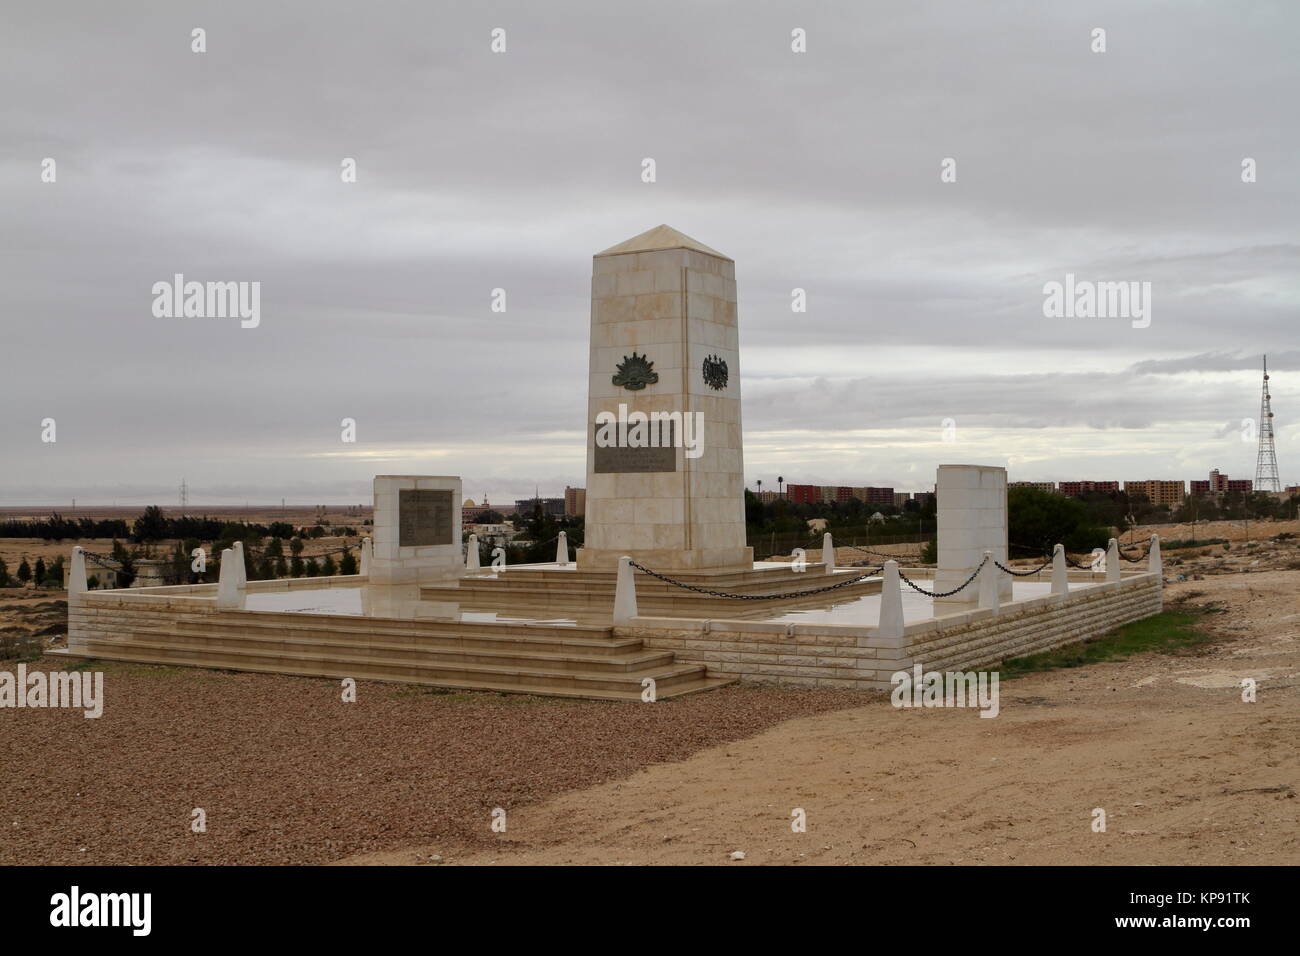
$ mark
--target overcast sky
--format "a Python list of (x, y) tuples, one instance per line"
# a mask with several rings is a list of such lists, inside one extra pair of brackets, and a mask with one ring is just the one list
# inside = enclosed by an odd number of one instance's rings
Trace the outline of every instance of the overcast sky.
[[(1255, 445), (1242, 440), (1241, 420), (1259, 415), (1261, 352), (1269, 352), (1283, 482), (1300, 482), (1300, 124), (1300, 6), (1293, 3), (611, 3), (8, 3), (0, 24), (0, 370), (0, 503), (174, 503), (183, 476), (193, 504), (366, 501), (374, 473), (461, 474), (467, 496), (502, 502), (583, 484), (591, 254), (665, 222), (737, 261), (746, 479), (930, 488), (939, 462), (1005, 464), (1013, 480), (1195, 478), (1216, 467), (1235, 477), (1254, 477)], [(261, 282), (261, 326), (241, 329), (237, 319), (155, 318), (151, 286), (178, 273), (189, 279)], [(1078, 279), (1152, 282), (1152, 320), (1043, 318), (1044, 282)], [(357, 183), (340, 182), (342, 158), (357, 159)], [(341, 418), (357, 420), (357, 443), (341, 442)], [(657, 183), (641, 182), (642, 158), (657, 160)], [(957, 182), (939, 181), (944, 157), (957, 160)], [(190, 52), (193, 28), (206, 29), (207, 53)], [(808, 312), (791, 313), (794, 287), (807, 290)], [(792, 29), (807, 30), (807, 53), (791, 52)], [(508, 312), (490, 311), (495, 287), (507, 289)], [(506, 53), (491, 53), (491, 30), (506, 30)], [(1106, 53), (1091, 52), (1093, 27), (1106, 29)], [(1256, 160), (1258, 182), (1241, 182), (1244, 157)], [(57, 182), (40, 181), (44, 158), (56, 159)], [(56, 443), (41, 442), (44, 418), (57, 420)]]

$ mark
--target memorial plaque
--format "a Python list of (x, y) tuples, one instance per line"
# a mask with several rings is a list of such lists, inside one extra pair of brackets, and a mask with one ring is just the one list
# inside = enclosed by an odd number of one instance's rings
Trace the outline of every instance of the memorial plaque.
[(453, 508), (455, 503), (452, 490), (418, 489), (400, 489), (398, 505), (399, 547), (415, 547), (453, 544)]
[[(658, 447), (602, 446), (598, 441), (593, 443), (593, 470), (594, 474), (676, 472), (676, 447), (671, 444), (675, 432), (672, 422), (667, 422), (667, 445)], [(598, 435), (602, 426), (597, 424), (592, 426)]]

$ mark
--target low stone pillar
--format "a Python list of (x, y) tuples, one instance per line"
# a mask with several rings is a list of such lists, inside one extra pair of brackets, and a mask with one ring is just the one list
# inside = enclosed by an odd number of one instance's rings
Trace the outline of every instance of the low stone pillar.
[(835, 570), (836, 562), (836, 554), (831, 533), (827, 532), (823, 534), (822, 555), (822, 559), (825, 573), (831, 573)]
[(465, 567), (467, 571), (476, 571), (480, 570), (480, 565), (479, 542), (476, 534), (471, 533), (467, 539)]
[(979, 588), (979, 606), (991, 609), (995, 615), (1000, 612), (999, 571), (994, 562), (993, 551), (985, 550), (984, 555), (984, 562), (981, 568), (978, 584)]
[(569, 552), (566, 531), (560, 531), (557, 539), (556, 558), (556, 563), (563, 567), (567, 566), (569, 562)]
[(88, 590), (86, 566), (83, 548), (79, 546), (74, 546), (72, 553), (67, 592), (69, 602), (73, 601)]
[(1106, 564), (1105, 579), (1107, 583), (1119, 583), (1121, 579), (1119, 548), (1117, 539), (1111, 538), (1108, 543), (1106, 558)]
[(901, 639), (904, 635), (904, 623), (901, 588), (897, 561), (890, 559), (885, 562), (882, 576), (880, 613), (877, 634), (878, 638)]
[(241, 589), (246, 587), (247, 583), (247, 567), (245, 555), (244, 545), (242, 541), (235, 541), (233, 547), (236, 554), (236, 565), (238, 573), (238, 585)]
[(1066, 595), (1069, 590), (1067, 566), (1064, 547), (1060, 542), (1054, 545), (1052, 562), (1051, 593), (1055, 595)]
[(361, 541), (361, 549), (359, 571), (360, 575), (369, 575), (373, 550), (371, 537), (367, 536)]
[(239, 584), (239, 575), (236, 565), (238, 559), (237, 552), (233, 549), (224, 549), (221, 554), (221, 562), (216, 601), (216, 606), (223, 609), (241, 607), (243, 597)]
[(1152, 534), (1150, 540), (1150, 547), (1148, 557), (1148, 571), (1156, 575), (1158, 582), (1163, 583), (1163, 567), (1158, 534)]
[(622, 555), (619, 560), (616, 581), (616, 589), (613, 616), (613, 625), (629, 625), (638, 615), (634, 576), (636, 571), (631, 565), (631, 557)]

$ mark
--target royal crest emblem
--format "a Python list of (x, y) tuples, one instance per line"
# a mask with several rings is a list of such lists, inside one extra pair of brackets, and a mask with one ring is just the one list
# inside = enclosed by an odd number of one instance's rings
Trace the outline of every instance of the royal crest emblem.
[(623, 362), (617, 365), (617, 372), (612, 378), (612, 384), (631, 390), (642, 390), (649, 384), (656, 384), (659, 379), (658, 373), (653, 370), (653, 362), (634, 351), (630, 357), (624, 356)]
[(726, 387), (728, 380), (728, 367), (727, 362), (716, 355), (710, 355), (704, 359), (702, 371), (705, 383), (715, 390), (720, 390)]

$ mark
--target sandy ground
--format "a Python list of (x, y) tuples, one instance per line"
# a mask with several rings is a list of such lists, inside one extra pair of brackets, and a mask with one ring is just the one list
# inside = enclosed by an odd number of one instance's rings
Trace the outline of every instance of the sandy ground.
[[(1300, 864), (1300, 570), (1213, 575), (1168, 586), (1167, 597), (1227, 608), (1206, 618), (1221, 639), (1191, 656), (1146, 653), (1125, 661), (1032, 675), (1003, 683), (1001, 716), (983, 720), (974, 711), (894, 709), (882, 698), (865, 706), (786, 722), (749, 739), (707, 749), (682, 762), (649, 766), (626, 779), (567, 794), (514, 812), (492, 848), (459, 855), (438, 844), (348, 859), (352, 863), (511, 864)], [(1242, 703), (1239, 682), (1246, 675), (1259, 680), (1258, 703)], [(806, 811), (807, 832), (792, 832), (792, 810)], [(1107, 813), (1106, 833), (1092, 832), (1094, 808)]]
[[(740, 866), (756, 863), (1300, 863), (1300, 546), (1290, 540), (1280, 545), (1200, 549), (1169, 556), (1167, 598), (1223, 608), (1204, 619), (1218, 640), (1188, 657), (1150, 653), (1129, 660), (1024, 677), (1002, 684), (1002, 714), (989, 721), (972, 711), (894, 710), (883, 696), (737, 687), (653, 706), (446, 693), (362, 681), (358, 704), (342, 705), (335, 681), (178, 668), (106, 664), (106, 715), (95, 721), (69, 711), (0, 711), (0, 864), (27, 863), (715, 863)], [(47, 636), (65, 616), (60, 592), (0, 591), (0, 625), (33, 637)], [(1238, 683), (1244, 675), (1259, 680), (1259, 702), (1242, 703)], [(209, 811), (209, 831), (197, 836), (188, 828), (193, 807)], [(507, 809), (507, 832), (491, 831), (491, 809)], [(790, 830), (793, 809), (806, 811), (807, 833)], [(1092, 833), (1093, 809), (1108, 814), (1106, 833)]]
[[(447, 691), (359, 680), (354, 704), (342, 701), (339, 681), (98, 661), (87, 669), (103, 673), (103, 715), (95, 720), (68, 709), (0, 709), (0, 865), (308, 864), (433, 841), (460, 853), (492, 843), (491, 812), (499, 806), (509, 813), (553, 795), (627, 777), (641, 767), (684, 759), (699, 750), (755, 734), (787, 719), (859, 704), (853, 691), (807, 691), (733, 686), (655, 705)], [(48, 659), (27, 664), (29, 671), (64, 671), (68, 660)], [(206, 831), (191, 830), (196, 808), (206, 813)], [(13, 661), (0, 661), (0, 671), (17, 671)]]

